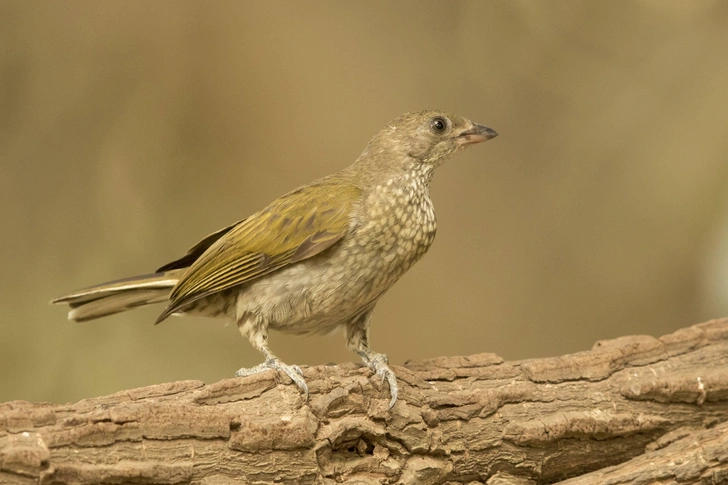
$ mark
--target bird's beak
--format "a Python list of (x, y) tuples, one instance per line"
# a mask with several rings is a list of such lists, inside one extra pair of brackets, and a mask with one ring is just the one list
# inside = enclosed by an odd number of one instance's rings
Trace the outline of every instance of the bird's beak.
[(473, 123), (472, 127), (461, 132), (457, 137), (460, 144), (465, 145), (473, 144), (483, 142), (492, 139), (498, 135), (496, 131), (486, 126)]

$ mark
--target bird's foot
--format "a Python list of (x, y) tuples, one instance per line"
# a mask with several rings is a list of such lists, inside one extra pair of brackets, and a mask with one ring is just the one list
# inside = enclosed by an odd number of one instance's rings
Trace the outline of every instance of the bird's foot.
[(389, 386), (391, 399), (389, 405), (390, 410), (397, 401), (398, 391), (398, 387), (395, 375), (388, 365), (388, 359), (386, 355), (381, 353), (372, 352), (363, 358), (366, 365), (380, 378), (382, 383), (386, 380)]
[(304, 395), (304, 399), (308, 402), (309, 393), (307, 385), (303, 377), (303, 373), (300, 367), (296, 365), (288, 365), (277, 359), (268, 359), (264, 362), (252, 368), (242, 368), (235, 372), (235, 377), (241, 377), (248, 376), (269, 370), (279, 370), (286, 374), (300, 389)]

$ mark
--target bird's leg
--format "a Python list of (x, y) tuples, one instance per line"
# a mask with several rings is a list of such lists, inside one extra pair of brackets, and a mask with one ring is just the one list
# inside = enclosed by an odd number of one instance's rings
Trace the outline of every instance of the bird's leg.
[(276, 356), (272, 352), (268, 346), (268, 338), (267, 325), (255, 317), (238, 320), (238, 327), (242, 335), (248, 339), (253, 347), (262, 353), (265, 358), (264, 362), (252, 368), (241, 368), (235, 374), (236, 377), (248, 376), (257, 373), (272, 369), (281, 371), (288, 375), (291, 379), (300, 389), (303, 393), (306, 401), (308, 400), (309, 393), (307, 385), (303, 377), (303, 373), (299, 366), (295, 365), (288, 365), (284, 363)]
[(389, 406), (390, 410), (394, 405), (398, 395), (398, 387), (395, 375), (388, 365), (388, 359), (385, 354), (372, 351), (369, 347), (368, 338), (369, 322), (373, 308), (368, 310), (348, 323), (346, 327), (347, 348), (359, 355), (363, 361), (375, 374), (381, 378), (382, 382), (387, 381), (389, 386), (391, 399)]

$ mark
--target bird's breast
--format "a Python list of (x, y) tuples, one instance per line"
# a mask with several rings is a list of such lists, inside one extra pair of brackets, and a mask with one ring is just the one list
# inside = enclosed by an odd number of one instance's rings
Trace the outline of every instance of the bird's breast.
[(338, 243), (317, 256), (287, 267), (253, 283), (239, 294), (237, 313), (267, 314), (270, 328), (293, 333), (326, 333), (346, 322), (374, 303), (416, 262), (427, 252), (435, 237), (436, 225), (435, 215), (428, 191), (417, 185), (397, 186), (393, 183), (376, 189), (363, 198), (352, 218), (350, 232)]
[(380, 272), (390, 274), (396, 278), (400, 276), (425, 254), (434, 240), (436, 229), (436, 217), (427, 184), (417, 180), (406, 179), (390, 181), (378, 186), (365, 198), (357, 231), (357, 237), (362, 247), (370, 251)]

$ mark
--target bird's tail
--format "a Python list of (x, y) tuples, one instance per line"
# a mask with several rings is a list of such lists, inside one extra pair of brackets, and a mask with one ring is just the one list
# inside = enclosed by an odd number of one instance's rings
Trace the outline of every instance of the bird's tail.
[(132, 277), (100, 284), (54, 299), (49, 303), (54, 304), (68, 303), (71, 308), (68, 314), (68, 320), (85, 321), (125, 311), (140, 306), (167, 301), (170, 293), (180, 277), (181, 270), (170, 271)]

